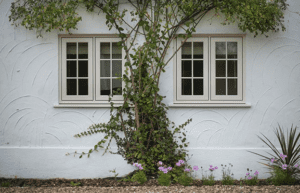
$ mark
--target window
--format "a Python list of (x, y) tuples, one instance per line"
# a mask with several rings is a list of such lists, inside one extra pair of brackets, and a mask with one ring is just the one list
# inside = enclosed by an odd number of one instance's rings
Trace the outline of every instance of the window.
[(118, 42), (122, 39), (118, 38), (104, 38), (95, 36), (91, 37), (70, 38), (66, 37), (62, 37), (60, 41), (61, 43), (61, 50), (60, 71), (61, 69), (60, 94), (61, 98), (59, 103), (80, 103), (85, 104), (89, 103), (94, 104), (108, 104), (108, 95), (113, 94), (112, 101), (115, 102), (123, 102), (122, 90), (124, 86), (121, 79), (117, 79), (123, 76), (125, 63), (124, 58), (125, 54), (122, 48), (118, 47)]
[(177, 39), (176, 45), (178, 49), (182, 44), (182, 48), (177, 53), (175, 73), (176, 75), (175, 92), (174, 96), (175, 98), (174, 103), (245, 103), (243, 80), (244, 80), (243, 69), (244, 69), (243, 62), (243, 37), (213, 37), (209, 36), (207, 37), (194, 37), (189, 39), (185, 42), (181, 39)]

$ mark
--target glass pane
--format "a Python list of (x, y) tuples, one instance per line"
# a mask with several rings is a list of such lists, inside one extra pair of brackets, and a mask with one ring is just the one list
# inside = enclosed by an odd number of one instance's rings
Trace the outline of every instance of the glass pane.
[(77, 95), (77, 80), (75, 79), (67, 79), (67, 95)]
[(226, 61), (224, 60), (217, 60), (216, 63), (216, 77), (225, 77), (225, 75)]
[(237, 61), (235, 60), (228, 60), (227, 63), (228, 63), (227, 74), (228, 77), (237, 77)]
[(218, 59), (222, 58), (226, 58), (226, 49), (225, 45), (226, 47), (226, 42), (216, 42), (216, 58)]
[(228, 79), (228, 95), (237, 95), (237, 79)]
[(78, 76), (81, 77), (88, 77), (88, 61), (78, 61)]
[(78, 58), (81, 59), (88, 59), (88, 43), (78, 43)]
[(227, 42), (227, 54), (228, 58), (237, 58), (237, 42)]
[(203, 77), (203, 61), (195, 61), (194, 59), (193, 63), (194, 67), (193, 65), (193, 76), (196, 77)]
[(182, 58), (191, 58), (191, 44), (193, 43), (189, 42), (185, 42), (182, 47)]
[(110, 79), (101, 79), (100, 82), (101, 82), (100, 89), (100, 95), (109, 95), (110, 93)]
[(199, 59), (197, 58), (202, 59), (203, 59), (203, 42), (194, 42), (193, 45), (193, 58), (195, 59)]
[(193, 82), (193, 90), (194, 88), (193, 92), (193, 95), (203, 95), (203, 79), (194, 79)]
[(88, 95), (88, 79), (80, 79), (78, 80), (79, 88), (79, 95)]
[(226, 95), (226, 79), (216, 79), (216, 95)]
[(191, 95), (192, 93), (191, 79), (182, 79), (182, 95)]
[(122, 69), (122, 61), (120, 60), (115, 60), (113, 61), (112, 62), (112, 77), (121, 77)]
[(122, 52), (120, 47), (118, 47), (117, 43), (112, 43), (112, 59), (121, 59), (122, 57)]
[(191, 69), (192, 71), (191, 61), (182, 61), (182, 77), (191, 77)]
[(107, 43), (100, 43), (100, 59), (109, 59), (110, 57), (110, 44), (109, 42)]
[(110, 61), (100, 61), (100, 77), (110, 77)]
[(77, 50), (76, 43), (67, 43), (67, 59), (75, 59), (77, 58), (76, 55)]
[(77, 65), (76, 67), (76, 61), (67, 61), (67, 77), (74, 77), (78, 76), (76, 74)]
[(114, 79), (112, 79), (112, 84), (113, 94), (116, 95), (121, 95), (122, 93), (122, 80)]

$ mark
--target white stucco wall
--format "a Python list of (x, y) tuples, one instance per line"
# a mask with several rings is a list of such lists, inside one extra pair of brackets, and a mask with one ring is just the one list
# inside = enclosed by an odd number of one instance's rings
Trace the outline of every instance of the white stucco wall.
[[(78, 139), (72, 136), (86, 130), (92, 123), (105, 123), (110, 119), (109, 108), (54, 108), (58, 103), (58, 32), (45, 33), (44, 38), (37, 39), (35, 32), (26, 30), (22, 27), (16, 28), (10, 25), (8, 19), (11, 0), (0, 1), (0, 177), (12, 178), (16, 177), (21, 178), (101, 178), (114, 176), (108, 171), (115, 169), (121, 177), (137, 168), (128, 164), (121, 156), (108, 153), (102, 156), (104, 149), (91, 154), (90, 159), (85, 156), (81, 159), (71, 156), (64, 156), (68, 152), (86, 152), (105, 136), (104, 133)], [(258, 170), (260, 179), (269, 177), (268, 170), (258, 163), (262, 158), (246, 151), (250, 150), (268, 156), (265, 152), (274, 153), (256, 135), (265, 134), (281, 153), (279, 142), (272, 130), (280, 124), (285, 129), (290, 129), (292, 125), (300, 127), (300, 16), (300, 2), (296, 0), (288, 0), (289, 6), (285, 13), (285, 20), (286, 32), (270, 33), (270, 37), (260, 36), (253, 38), (253, 34), (246, 34), (246, 102), (252, 106), (247, 108), (170, 108), (168, 116), (177, 126), (192, 118), (193, 120), (185, 129), (189, 145), (186, 149), (191, 159), (188, 162), (192, 167), (196, 165), (208, 171), (209, 165), (218, 166), (218, 170), (213, 172), (217, 180), (221, 180), (222, 170), (221, 165), (233, 164), (231, 171), (236, 179), (244, 178), (248, 168), (254, 172)], [(78, 30), (72, 33), (89, 34), (114, 33), (106, 27), (103, 15), (87, 13), (83, 8), (80, 14), (84, 17), (78, 26)], [(243, 33), (234, 25), (226, 26), (220, 25), (221, 19), (214, 19), (210, 21), (211, 16), (207, 15), (197, 28), (197, 33), (213, 34), (218, 33)], [(162, 74), (160, 85), (160, 94), (166, 97), (163, 102), (168, 105), (173, 103), (173, 65), (171, 62), (166, 68), (166, 73)], [(111, 144), (111, 151), (116, 152), (117, 147), (114, 138)], [(197, 178), (202, 178), (201, 170), (197, 170)], [(119, 132), (120, 137), (125, 136)]]

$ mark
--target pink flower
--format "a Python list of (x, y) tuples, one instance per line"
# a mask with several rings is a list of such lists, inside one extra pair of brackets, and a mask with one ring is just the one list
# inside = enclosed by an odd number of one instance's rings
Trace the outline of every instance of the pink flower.
[(253, 178), (251, 177), (250, 175), (248, 178), (249, 180)]
[(274, 162), (274, 158), (272, 158), (271, 160), (272, 164)]
[(179, 160), (179, 163), (183, 164), (185, 162), (183, 160)]
[(198, 171), (197, 170), (199, 169), (198, 166), (194, 166), (193, 169), (194, 170)]

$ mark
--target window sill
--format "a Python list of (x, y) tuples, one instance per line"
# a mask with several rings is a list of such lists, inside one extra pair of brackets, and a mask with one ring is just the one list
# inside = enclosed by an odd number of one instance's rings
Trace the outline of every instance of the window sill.
[(250, 108), (251, 106), (251, 104), (243, 103), (236, 104), (230, 103), (212, 103), (210, 104), (206, 103), (201, 104), (193, 103), (188, 103), (182, 104), (184, 103), (179, 104), (175, 104), (171, 103), (168, 107), (173, 108), (191, 108), (212, 107), (220, 108), (225, 107), (226, 109), (226, 107), (243, 108)]
[[(55, 108), (111, 108), (111, 107), (110, 103), (105, 103), (107, 104), (59, 104), (52, 106)], [(123, 105), (123, 103), (114, 103), (114, 107), (118, 107)]]

